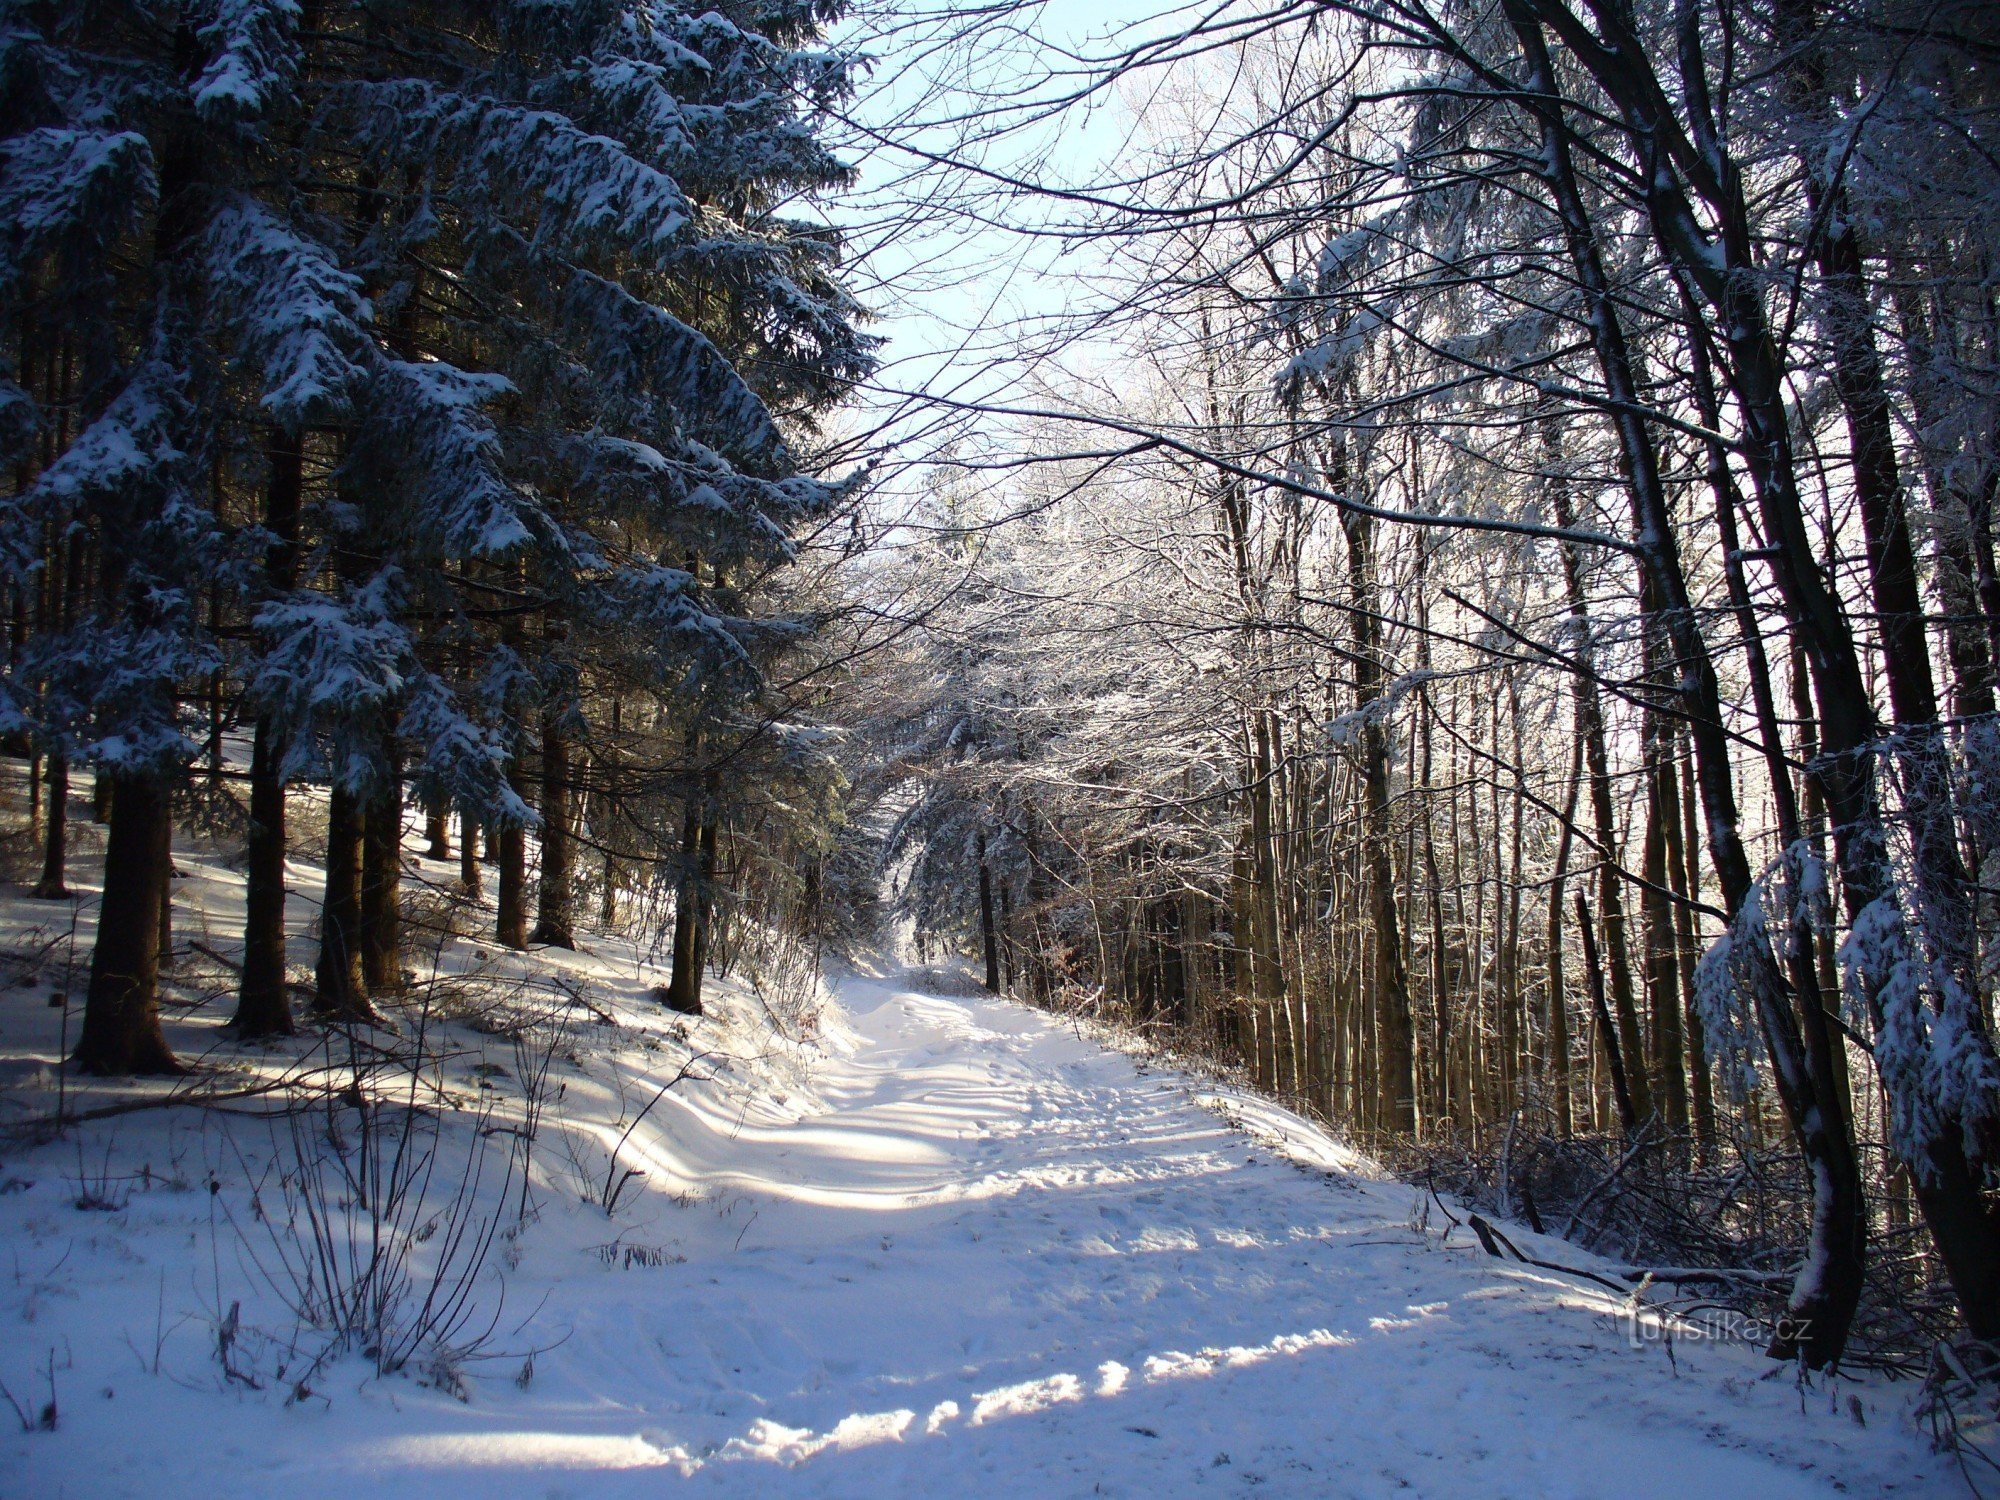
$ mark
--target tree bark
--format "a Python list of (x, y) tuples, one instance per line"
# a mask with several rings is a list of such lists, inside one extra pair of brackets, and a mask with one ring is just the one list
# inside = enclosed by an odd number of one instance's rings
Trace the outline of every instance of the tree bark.
[(246, 854), (246, 902), (243, 967), (238, 1006), (231, 1024), (244, 1039), (292, 1034), (295, 1030), (287, 980), (285, 787), (276, 767), (278, 730), (268, 715), (259, 717), (254, 732), (250, 785), (249, 831)]
[(46, 769), (47, 791), (47, 808), (43, 834), (43, 864), (39, 880), (32, 893), (35, 898), (48, 900), (67, 899), (70, 893), (66, 884), (67, 808), (70, 786), (69, 767), (67, 757), (58, 752), (48, 756)]
[[(287, 985), (286, 888), (286, 794), (282, 771), (285, 749), (283, 731), (272, 714), (260, 714), (255, 725), (250, 773), (250, 822), (246, 851), (246, 907), (243, 968), (237, 1010), (231, 1023), (244, 1038), (292, 1034), (295, 1029)], [(265, 557), (265, 585), (273, 596), (289, 591), (296, 584), (298, 526), (303, 493), (303, 440), (298, 434), (275, 433), (267, 448), (268, 469), (263, 522), (273, 538)]]
[(554, 716), (545, 714), (542, 727), (542, 771), (543, 775), (540, 878), (537, 896), (537, 922), (530, 941), (566, 949), (574, 949), (574, 842), (571, 826), (573, 797), (569, 748)]
[(360, 799), (354, 792), (336, 785), (329, 798), (326, 866), (314, 1008), (317, 1014), (336, 1021), (374, 1022), (377, 1018), (368, 1001), (361, 965), (361, 894), (365, 812)]
[(443, 797), (432, 797), (425, 800), (426, 858), (445, 861), (454, 857), (448, 830), (449, 807)]
[(397, 993), (403, 986), (400, 892), (403, 805), (399, 770), (393, 746), (385, 753), (384, 784), (367, 798), (363, 812), (360, 945), (364, 983), (371, 997)]
[(676, 917), (669, 990), (671, 1007), (686, 1012), (699, 1011), (707, 957), (717, 842), (716, 824), (701, 800), (690, 800), (683, 829), (683, 874), (676, 900)]
[(73, 1059), (83, 1071), (100, 1075), (179, 1074), (186, 1071), (167, 1046), (158, 1015), (159, 917), (166, 885), (170, 811), (166, 786), (158, 775), (116, 771), (107, 773), (116, 783), (106, 854), (104, 887), (82, 1030)]
[(1630, 1088), (1617, 1026), (1606, 1000), (1603, 971), (1599, 966), (1594, 923), (1587, 899), (1581, 890), (1575, 896), (1576, 912), (1586, 974), (1601, 1047), (1610, 1075), (1620, 1123), (1628, 1139), (1638, 1131), (1641, 1118)]
[(982, 950), (984, 962), (984, 986), (989, 993), (1000, 993), (1001, 984), (998, 937), (995, 924), (993, 891), (984, 831), (977, 838), (978, 880)]
[(494, 835), (497, 852), (496, 940), (504, 946), (519, 950), (528, 947), (525, 832), (519, 824), (510, 823), (498, 828)]

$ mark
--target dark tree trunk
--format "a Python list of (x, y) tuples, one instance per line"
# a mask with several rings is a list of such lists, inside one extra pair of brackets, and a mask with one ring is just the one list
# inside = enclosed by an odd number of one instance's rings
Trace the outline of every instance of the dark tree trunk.
[(322, 905), (322, 931), (317, 971), (316, 1012), (333, 1020), (373, 1021), (377, 1018), (368, 1002), (361, 969), (361, 893), (365, 811), (359, 798), (352, 792), (336, 786), (329, 800), (325, 888)]
[(246, 906), (243, 965), (239, 1004), (231, 1025), (245, 1038), (291, 1035), (295, 1029), (288, 993), (285, 862), (287, 848), (285, 790), (277, 765), (280, 756), (275, 725), (267, 715), (259, 718), (254, 731), (250, 786), (249, 830), (246, 853)]
[(176, 1074), (185, 1071), (166, 1044), (158, 1016), (159, 918), (166, 886), (170, 812), (167, 788), (158, 777), (132, 773), (108, 773), (117, 783), (106, 852), (104, 889), (82, 1030), (74, 1057), (82, 1071), (103, 1075)]
[(540, 881), (537, 896), (537, 919), (531, 941), (565, 949), (575, 947), (573, 920), (573, 880), (574, 846), (571, 827), (572, 792), (569, 747), (553, 717), (545, 717), (542, 732), (542, 769), (543, 773)]
[(448, 804), (441, 798), (427, 799), (425, 806), (425, 829), (427, 844), (424, 857), (442, 861), (452, 859), (453, 853), (448, 831)]
[(1547, 1014), (1550, 1088), (1554, 1098), (1558, 1134), (1566, 1140), (1574, 1134), (1574, 1112), (1570, 1054), (1571, 1046), (1563, 951), (1563, 894), (1574, 834), (1574, 817), (1580, 789), (1583, 753), (1580, 738), (1572, 753), (1556, 854), (1549, 888), (1547, 917), (1548, 999)]
[(984, 962), (984, 987), (991, 993), (999, 993), (1001, 988), (999, 946), (994, 914), (994, 901), (991, 877), (987, 861), (985, 836), (982, 831), (978, 837), (978, 873), (982, 950)]
[[(245, 1038), (292, 1034), (295, 1029), (287, 987), (286, 888), (286, 795), (282, 772), (285, 748), (278, 722), (266, 713), (255, 724), (250, 775), (250, 822), (246, 850), (246, 912), (244, 958), (238, 1008), (232, 1023)], [(303, 440), (296, 434), (275, 433), (266, 449), (270, 468), (265, 491), (265, 526), (272, 536), (265, 558), (266, 587), (274, 594), (289, 590), (297, 580), (296, 540), (303, 489)]]
[(364, 983), (372, 997), (400, 991), (403, 982), (400, 913), (400, 890), (403, 807), (398, 769), (392, 756), (388, 763), (386, 785), (367, 800), (363, 818), (363, 845), (360, 946)]
[(496, 940), (504, 946), (515, 949), (525, 949), (528, 945), (526, 883), (526, 854), (524, 830), (516, 823), (499, 828), (495, 836), (498, 855)]
[[(1952, 808), (1953, 788), (1948, 746), (1940, 724), (1915, 558), (1897, 459), (1891, 409), (1884, 385), (1859, 234), (1843, 183), (1827, 181), (1819, 155), (1804, 157), (1809, 203), (1826, 224), (1816, 249), (1835, 381), (1852, 443), (1851, 475), (1863, 524), (1870, 585), (1907, 786), (1902, 804), (1910, 822), (1919, 908), (1925, 912), (1924, 932), (1967, 993), (1978, 994), (1973, 923)], [(1980, 1169), (1967, 1159), (1959, 1120), (1947, 1118), (1935, 1124), (1915, 1166), (1917, 1195), (1970, 1331), (1982, 1340), (2000, 1340), (2000, 1209), (1982, 1189)], [(1832, 123), (1825, 57), (1813, 34), (1816, 22), (1810, 0), (1788, 0), (1778, 7), (1779, 31), (1793, 49), (1794, 103), (1812, 119)], [(1963, 1045), (1990, 1062), (1994, 1050), (1983, 1005), (1964, 1004), (1954, 1021), (1970, 1032)]]
[(1011, 889), (1007, 882), (1002, 881), (999, 889), (1000, 917), (999, 931), (1001, 964), (1001, 993), (1012, 993), (1014, 986), (1014, 952), (1012, 936), (1012, 909)]
[[(1380, 638), (1373, 520), (1357, 512), (1343, 509), (1340, 517), (1348, 552), (1348, 582), (1353, 604), (1350, 626), (1356, 710), (1364, 716), (1357, 746), (1363, 783), (1365, 864), (1374, 939), (1373, 994), (1376, 1040), (1377, 1122), (1382, 1128), (1407, 1136), (1417, 1130), (1417, 1084), (1412, 1010), (1393, 865), (1388, 742), (1381, 724), (1366, 711), (1380, 698), (1384, 671)], [(1346, 445), (1339, 443), (1330, 457), (1329, 483), (1337, 493), (1348, 486)]]
[(1609, 1069), (1620, 1123), (1628, 1139), (1637, 1132), (1641, 1120), (1630, 1088), (1617, 1026), (1607, 1003), (1603, 972), (1599, 965), (1594, 921), (1584, 892), (1578, 891), (1575, 897), (1577, 920), (1586, 976), (1602, 1050)]
[[(518, 950), (527, 948), (527, 908), (525, 831), (518, 822), (488, 825), (489, 852), (498, 865), (496, 902), (496, 940), (504, 946)], [(510, 780), (514, 780), (515, 770), (510, 766)]]
[(603, 857), (600, 911), (600, 925), (608, 930), (615, 927), (618, 919), (618, 900), (620, 888), (624, 878), (622, 867), (615, 856), (607, 853)]
[(47, 763), (47, 812), (44, 824), (43, 864), (40, 878), (32, 894), (39, 899), (66, 899), (70, 894), (66, 884), (67, 807), (70, 783), (68, 762), (65, 756), (58, 753), (50, 756)]
[(1647, 710), (1645, 769), (1648, 825), (1643, 838), (1641, 906), (1645, 930), (1645, 962), (1653, 1078), (1656, 1082), (1656, 1098), (1668, 1129), (1684, 1132), (1689, 1120), (1679, 969), (1680, 934), (1674, 920), (1669, 871), (1670, 842), (1679, 829), (1677, 780), (1664, 746), (1667, 736), (1657, 714)]
[(712, 817), (705, 815), (699, 803), (690, 803), (684, 827), (683, 849), (684, 873), (676, 901), (676, 920), (669, 991), (671, 1008), (687, 1012), (699, 1012), (709, 942), (716, 849), (716, 827)]
[(92, 822), (105, 826), (111, 820), (113, 785), (112, 777), (99, 770), (93, 778), (92, 799)]

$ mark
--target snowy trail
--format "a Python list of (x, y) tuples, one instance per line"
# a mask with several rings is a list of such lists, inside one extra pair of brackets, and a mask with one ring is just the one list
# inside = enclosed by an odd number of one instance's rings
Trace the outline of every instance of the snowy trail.
[[(846, 1037), (818, 1070), (812, 1106), (794, 1120), (681, 1118), (670, 1133), (680, 1179), (699, 1186), (716, 1212), (663, 1209), (628, 1238), (671, 1243), (686, 1261), (647, 1270), (580, 1265), (575, 1244), (543, 1246), (519, 1269), (548, 1296), (537, 1325), (569, 1331), (530, 1387), (492, 1373), (467, 1405), (406, 1381), (376, 1381), (324, 1409), (223, 1411), (211, 1392), (159, 1408), (173, 1434), (139, 1431), (131, 1458), (29, 1473), (9, 1495), (1755, 1495), (1946, 1493), (1952, 1481), (1900, 1413), (1909, 1388), (1847, 1388), (1801, 1395), (1751, 1350), (1682, 1345), (1677, 1372), (1659, 1348), (1633, 1349), (1601, 1289), (1483, 1257), (1460, 1231), (1443, 1247), (1409, 1225), (1413, 1193), (1380, 1180), (1287, 1114), (1232, 1092), (1223, 1097), (1076, 1036), (1047, 1017), (988, 999), (934, 997), (856, 978), (842, 984)], [(1854, 1423), (1847, 1397), (1858, 1389), (1869, 1425)]]

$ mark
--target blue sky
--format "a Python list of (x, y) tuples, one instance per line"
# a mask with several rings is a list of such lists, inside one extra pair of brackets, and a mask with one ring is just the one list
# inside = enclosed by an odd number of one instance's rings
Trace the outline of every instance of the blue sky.
[[(853, 113), (861, 124), (892, 139), (863, 157), (860, 191), (834, 210), (865, 254), (859, 290), (879, 318), (874, 331), (890, 339), (883, 384), (896, 389), (932, 388), (986, 396), (1022, 370), (1018, 359), (1032, 331), (1076, 304), (1098, 266), (1092, 250), (1026, 233), (1053, 209), (1030, 198), (996, 199), (994, 186), (958, 176), (946, 186), (942, 169), (925, 167), (909, 147), (955, 156), (963, 151), (949, 117), (981, 107), (1019, 108), (1008, 134), (979, 144), (977, 158), (995, 172), (1045, 182), (1091, 182), (1115, 170), (1128, 150), (1132, 114), (1115, 94), (1101, 91), (1093, 102), (1036, 120), (1032, 106), (1078, 87), (1085, 71), (1061, 57), (1061, 48), (1090, 55), (1173, 28), (1171, 0), (1067, 0), (1024, 7), (1014, 26), (988, 25), (941, 50), (922, 32), (881, 39), (882, 15), (861, 16), (848, 31), (877, 61)], [(888, 8), (911, 23), (928, 12), (924, 0)], [(946, 194), (912, 214), (908, 203), (916, 192)], [(1010, 362), (1005, 375), (993, 366), (996, 358)]]

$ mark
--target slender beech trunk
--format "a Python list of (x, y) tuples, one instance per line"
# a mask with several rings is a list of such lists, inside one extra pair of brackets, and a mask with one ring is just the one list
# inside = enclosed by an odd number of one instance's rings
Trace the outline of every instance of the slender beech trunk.
[[(1582, 583), (1580, 555), (1574, 545), (1564, 544), (1562, 551), (1569, 612), (1577, 630), (1573, 684), (1578, 737), (1585, 753), (1593, 835), (1598, 857), (1598, 904), (1602, 911), (1603, 948), (1616, 1041), (1622, 1049), (1621, 1064), (1642, 1056), (1618, 856), (1618, 845), (1606, 732), (1590, 637), (1591, 625)], [(1641, 1118), (1651, 1112), (1643, 1078), (1626, 1073), (1620, 1088)], [(1559, 525), (1574, 526), (1565, 485), (1555, 490)], [(1586, 939), (1592, 950), (1597, 946), (1594, 932)], [(1611, 1033), (1599, 1033), (1602, 1039), (1611, 1040)]]
[(1609, 1071), (1620, 1124), (1628, 1139), (1637, 1132), (1641, 1119), (1630, 1089), (1617, 1027), (1607, 1002), (1603, 971), (1599, 964), (1593, 918), (1586, 896), (1579, 890), (1575, 896), (1576, 913), (1586, 975), (1601, 1052)]
[(1581, 786), (1583, 749), (1580, 737), (1573, 747), (1548, 898), (1547, 923), (1548, 994), (1547, 1009), (1550, 1085), (1554, 1098), (1558, 1134), (1566, 1140), (1574, 1134), (1573, 1093), (1570, 1052), (1571, 1045), (1563, 953), (1563, 891), (1574, 835), (1574, 817)]
[(1655, 711), (1648, 708), (1644, 750), (1647, 824), (1643, 839), (1641, 905), (1645, 931), (1646, 985), (1650, 1016), (1651, 1070), (1664, 1123), (1671, 1131), (1684, 1131), (1689, 1123), (1679, 977), (1679, 934), (1674, 920), (1668, 869), (1669, 843), (1678, 835), (1679, 807), (1671, 761), (1667, 758), (1665, 729)]
[[(1381, 1127), (1406, 1136), (1415, 1134), (1418, 1123), (1413, 1027), (1407, 968), (1396, 897), (1393, 860), (1387, 735), (1370, 708), (1381, 699), (1383, 673), (1372, 518), (1344, 509), (1340, 519), (1347, 544), (1355, 702), (1361, 725), (1357, 745), (1362, 771), (1369, 912), (1374, 932), (1374, 984), (1376, 1116)], [(1345, 445), (1335, 447), (1329, 466), (1329, 489), (1341, 493), (1349, 482)]]
[[(1713, 1098), (1703, 1029), (1695, 1008), (1694, 970), (1701, 953), (1692, 905), (1699, 893), (1699, 877), (1693, 854), (1699, 839), (1691, 774), (1684, 778), (1672, 772), (1674, 763), (1686, 768), (1685, 746), (1677, 747), (1675, 762), (1669, 762), (1668, 800), (1678, 804), (1678, 816), (1669, 818), (1665, 827), (1667, 868), (1675, 899), (1673, 912), (1680, 984), (1678, 1004), (1687, 1046), (1687, 1069), (1691, 1118), (1698, 1160), (1705, 1165), (1715, 1159), (1716, 1140)], [(1683, 779), (1688, 791), (1682, 795)]]

